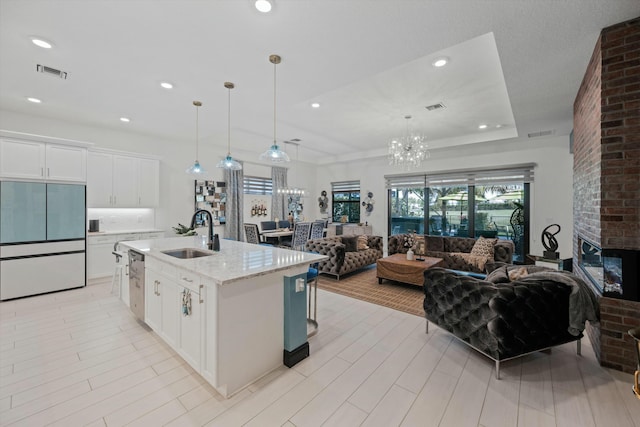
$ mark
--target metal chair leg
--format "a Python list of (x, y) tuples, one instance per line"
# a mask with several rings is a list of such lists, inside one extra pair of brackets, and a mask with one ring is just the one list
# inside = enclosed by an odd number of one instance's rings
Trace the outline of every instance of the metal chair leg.
[(577, 355), (581, 355), (581, 341), (579, 338), (577, 341)]
[(496, 373), (496, 379), (499, 380), (500, 378), (500, 361), (498, 360), (495, 361)]

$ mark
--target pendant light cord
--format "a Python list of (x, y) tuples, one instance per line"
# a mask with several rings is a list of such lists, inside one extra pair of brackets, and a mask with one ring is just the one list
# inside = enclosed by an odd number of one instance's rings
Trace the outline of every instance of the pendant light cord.
[(199, 107), (200, 106), (196, 105), (196, 161), (198, 161), (199, 155), (198, 147), (199, 141), (199, 135), (198, 131), (199, 127), (199, 120), (198, 122), (199, 114)]
[(277, 63), (274, 63), (274, 145), (277, 145), (276, 140), (276, 71)]
[(231, 101), (230, 94), (231, 89), (229, 86), (228, 91), (228, 151), (227, 155), (230, 156), (230, 123), (231, 105)]

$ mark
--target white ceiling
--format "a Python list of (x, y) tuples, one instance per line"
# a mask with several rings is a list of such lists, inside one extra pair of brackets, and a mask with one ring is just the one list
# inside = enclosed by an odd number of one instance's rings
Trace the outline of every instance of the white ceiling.
[[(70, 121), (93, 126), (114, 128), (181, 142), (187, 151), (195, 147), (195, 99), (203, 102), (200, 112), (200, 144), (218, 144), (221, 158), (227, 151), (227, 91), (222, 84), (229, 80), (237, 86), (231, 93), (232, 153), (263, 152), (273, 141), (273, 66), (267, 57), (279, 53), (283, 62), (277, 66), (277, 141), (300, 138), (299, 159), (321, 164), (333, 161), (385, 155), (389, 138), (405, 133), (405, 115), (412, 115), (411, 129), (426, 134), (431, 148), (516, 137), (545, 130), (564, 136), (571, 131), (573, 102), (601, 28), (640, 16), (639, 0), (420, 0), (277, 0), (272, 14), (260, 14), (249, 0), (128, 0), (0, 0), (0, 109)], [(37, 63), (69, 72), (67, 81), (36, 72)], [(54, 49), (46, 50), (33, 46), (28, 36), (40, 36), (54, 42)], [(432, 61), (443, 54), (451, 63), (444, 68), (432, 68)], [(448, 108), (430, 113), (424, 106), (443, 102)], [(172, 81), (175, 89), (168, 91), (159, 87), (160, 81)], [(43, 99), (42, 105), (25, 102), (27, 96)], [(120, 123), (120, 116), (131, 117), (130, 124)], [(310, 102), (321, 102), (320, 109), (310, 109)], [(483, 122), (490, 126), (484, 130), (477, 129)]]

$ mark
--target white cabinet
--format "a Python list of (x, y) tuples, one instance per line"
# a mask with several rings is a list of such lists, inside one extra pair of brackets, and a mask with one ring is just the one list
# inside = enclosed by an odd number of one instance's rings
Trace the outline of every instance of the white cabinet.
[(178, 286), (175, 280), (171, 275), (151, 269), (145, 268), (145, 322), (173, 348), (176, 348), (178, 340), (179, 303), (178, 290)]
[(0, 176), (7, 178), (43, 180), (74, 182), (85, 182), (87, 178), (87, 151), (85, 147), (71, 146), (32, 141), (7, 139), (2, 138), (0, 142)]
[[(87, 238), (87, 279), (94, 279), (110, 277), (114, 274), (116, 264), (116, 258), (113, 253), (115, 243), (121, 241), (144, 240), (164, 237), (164, 232), (128, 232), (130, 233), (89, 235)], [(128, 304), (129, 299), (128, 288), (128, 257), (125, 255), (121, 262), (124, 266), (121, 273), (121, 299)]]
[(138, 196), (137, 169), (138, 159), (133, 157), (127, 157), (117, 155), (113, 157), (113, 173), (112, 177), (113, 183), (113, 201), (112, 205), (115, 207), (131, 207), (138, 206)]
[(159, 161), (154, 159), (144, 159), (140, 158), (138, 162), (138, 187), (137, 191), (138, 199), (138, 206), (154, 207), (159, 205)]
[(162, 322), (161, 316), (162, 314), (162, 304), (161, 293), (159, 292), (159, 288), (164, 278), (161, 274), (150, 269), (146, 268), (145, 273), (145, 323), (160, 335)]
[(202, 349), (202, 329), (204, 294), (203, 286), (201, 285), (199, 276), (191, 272), (179, 270), (178, 273), (179, 279), (178, 284), (178, 288), (180, 304), (180, 317), (179, 321), (180, 329), (177, 351), (193, 368), (199, 371), (201, 367)]
[(170, 265), (147, 258), (145, 272), (145, 322), (157, 333), (197, 371), (200, 372), (206, 344), (203, 326), (205, 313), (205, 291), (201, 281), (201, 277), (196, 273), (175, 268)]
[(91, 151), (88, 158), (89, 170), (87, 178), (87, 201), (88, 207), (157, 207), (159, 200), (159, 163), (158, 159), (152, 159), (108, 153), (97, 151)]
[(115, 267), (115, 256), (113, 255), (114, 245), (116, 242), (116, 236), (112, 235), (101, 235), (97, 236), (87, 236), (87, 279), (94, 279), (113, 275)]

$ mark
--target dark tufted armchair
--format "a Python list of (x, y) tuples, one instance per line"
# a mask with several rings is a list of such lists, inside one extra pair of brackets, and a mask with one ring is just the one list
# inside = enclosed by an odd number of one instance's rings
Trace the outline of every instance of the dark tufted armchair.
[(572, 289), (567, 285), (549, 280), (543, 280), (523, 282), (517, 281), (497, 285), (468, 276), (459, 275), (441, 268), (433, 268), (425, 271), (424, 293), (425, 291), (424, 307), (427, 323), (431, 322), (444, 329), (496, 362), (496, 378), (499, 378), (500, 362), (554, 346), (577, 340), (577, 351), (580, 355), (580, 340), (583, 335), (574, 336), (568, 332), (569, 322), (569, 297)]
[(358, 251), (346, 251), (346, 246), (342, 242), (342, 238), (347, 236), (337, 236), (308, 240), (305, 245), (305, 251), (316, 252), (320, 254), (329, 256), (328, 260), (319, 262), (319, 272), (334, 275), (340, 280), (340, 276), (357, 270), (365, 266), (376, 263), (376, 260), (383, 257), (383, 240), (381, 236), (367, 236), (367, 245), (369, 249)]
[[(441, 258), (444, 260), (442, 266), (448, 269), (472, 272), (475, 273), (485, 273), (476, 266), (467, 262), (462, 258), (451, 253), (457, 252), (470, 253), (476, 241), (474, 238), (441, 236), (434, 236), (424, 235), (427, 251), (425, 255), (429, 257)], [(494, 248), (494, 261), (511, 264), (514, 250), (514, 245), (512, 241), (508, 240), (498, 240)], [(397, 253), (406, 253), (409, 248), (404, 245), (409, 234), (397, 234), (388, 237), (388, 254), (391, 255)]]

